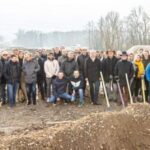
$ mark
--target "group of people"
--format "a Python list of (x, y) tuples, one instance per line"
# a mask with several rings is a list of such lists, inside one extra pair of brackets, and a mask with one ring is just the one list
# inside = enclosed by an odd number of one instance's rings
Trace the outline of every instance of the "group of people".
[(146, 101), (150, 103), (150, 58), (149, 51), (141, 49), (135, 54), (131, 53), (129, 54), (125, 51), (115, 51), (111, 49), (104, 51), (87, 50), (86, 48), (79, 48), (73, 51), (70, 51), (64, 48), (57, 47), (50, 50), (34, 50), (30, 52), (25, 50), (14, 49), (11, 51), (1, 51), (0, 68), (0, 98), (2, 106), (8, 103), (10, 107), (14, 107), (17, 101), (26, 101), (28, 105), (36, 105), (37, 101), (37, 95), (40, 95), (40, 99), (50, 104), (55, 104), (60, 101), (64, 101), (65, 104), (72, 102), (78, 101), (78, 106), (82, 107), (84, 104), (87, 86), (90, 90), (90, 100), (91, 104), (96, 105), (101, 105), (101, 99), (99, 96), (101, 83), (100, 72), (103, 74), (104, 80), (109, 101), (113, 101), (120, 105), (122, 104), (120, 95), (118, 93), (118, 89), (117, 82), (119, 82), (121, 92), (125, 105), (127, 105), (129, 100), (129, 92), (127, 86), (126, 78), (125, 74), (127, 74), (129, 81), (131, 92), (134, 102), (140, 101), (141, 89), (141, 81), (143, 77), (146, 86), (145, 91)]

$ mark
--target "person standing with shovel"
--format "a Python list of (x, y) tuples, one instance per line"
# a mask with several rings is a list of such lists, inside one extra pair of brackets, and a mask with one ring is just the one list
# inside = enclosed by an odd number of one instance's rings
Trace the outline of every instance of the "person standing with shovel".
[[(119, 83), (121, 91), (125, 106), (127, 106), (129, 98), (128, 89), (127, 85), (126, 78), (125, 74), (127, 74), (129, 79), (129, 82), (132, 77), (134, 73), (134, 71), (133, 64), (126, 59), (128, 59), (128, 55), (126, 51), (123, 51), (121, 56), (121, 60), (117, 62), (117, 63), (115, 67), (115, 76), (119, 78)], [(122, 103), (121, 99), (122, 98), (118, 97), (118, 104), (121, 105)]]

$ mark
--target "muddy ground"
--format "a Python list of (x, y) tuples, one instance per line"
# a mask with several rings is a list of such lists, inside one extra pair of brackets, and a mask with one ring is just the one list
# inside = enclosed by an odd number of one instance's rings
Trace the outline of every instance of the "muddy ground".
[(0, 149), (21, 150), (57, 150), (61, 149), (66, 150), (101, 150), (150, 150), (150, 106), (147, 104), (136, 104), (129, 106), (123, 110), (121, 106), (117, 106), (116, 103), (111, 103), (112, 108), (110, 112), (106, 108), (105, 103), (101, 106), (95, 106), (87, 102), (83, 108), (78, 108), (76, 104), (70, 104), (66, 105), (62, 104), (58, 104), (55, 106), (47, 106), (43, 101), (38, 101), (37, 106), (26, 106), (26, 103), (21, 104), (17, 104), (16, 108), (11, 109), (7, 106), (1, 107), (0, 110)]

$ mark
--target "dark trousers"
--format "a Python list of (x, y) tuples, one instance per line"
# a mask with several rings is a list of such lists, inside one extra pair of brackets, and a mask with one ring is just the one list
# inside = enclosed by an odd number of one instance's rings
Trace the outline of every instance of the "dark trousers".
[(51, 97), (51, 93), (52, 89), (51, 86), (52, 88), (52, 78), (46, 78), (47, 91), (47, 98)]
[(36, 104), (36, 83), (34, 82), (32, 83), (26, 83), (26, 87), (28, 99), (28, 104), (31, 104), (32, 100), (34, 105)]
[(149, 91), (149, 83), (146, 78), (145, 76), (145, 84), (146, 88), (145, 93), (146, 101), (148, 101)]
[(46, 84), (46, 80), (44, 79), (39, 80), (41, 79), (39, 79), (37, 83), (38, 84), (38, 88), (41, 95), (42, 100), (44, 100), (46, 96), (46, 88), (47, 90)]
[(83, 80), (83, 92), (85, 96), (86, 84), (85, 75), (84, 74), (80, 72), (81, 76), (82, 74)]
[(135, 85), (134, 96), (137, 97), (139, 93), (139, 91), (141, 88), (141, 78), (136, 78), (135, 81)]
[(0, 97), (3, 103), (6, 103), (6, 83), (2, 83), (0, 86)]
[[(129, 95), (128, 88), (127, 86), (120, 86), (121, 92), (125, 105), (127, 105), (129, 99)], [(118, 98), (120, 105), (122, 102), (121, 101), (120, 94), (118, 94), (119, 98)]]
[(150, 104), (150, 81), (147, 83), (149, 83), (148, 92), (148, 101)]
[(93, 103), (97, 103), (98, 99), (99, 90), (100, 86), (100, 81), (98, 80), (94, 81), (89, 81), (90, 91), (91, 100)]

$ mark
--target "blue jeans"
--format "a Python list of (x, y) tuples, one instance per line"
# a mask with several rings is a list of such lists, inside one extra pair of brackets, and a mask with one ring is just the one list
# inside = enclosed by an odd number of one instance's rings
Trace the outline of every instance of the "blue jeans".
[(58, 100), (56, 99), (59, 98), (65, 100), (65, 102), (70, 101), (74, 101), (75, 100), (74, 96), (68, 94), (68, 93), (65, 93), (61, 94), (57, 96), (52, 95), (49, 99), (49, 101), (47, 102), (54, 103)]
[(11, 108), (12, 107), (15, 105), (16, 101), (16, 95), (19, 85), (17, 82), (12, 84), (8, 83), (7, 86), (8, 96), (8, 100)]
[(36, 104), (36, 83), (34, 82), (32, 83), (26, 83), (26, 87), (28, 100), (28, 104), (31, 104), (32, 99), (33, 100), (33, 104)]
[(74, 99), (75, 99), (77, 94), (79, 94), (79, 102), (82, 103), (84, 102), (83, 96), (84, 98), (83, 94), (83, 92), (84, 94), (83, 89), (79, 89), (75, 91)]
[(89, 81), (90, 91), (91, 100), (93, 103), (97, 103), (98, 99), (99, 90), (100, 86), (100, 81), (98, 80), (94, 81)]

